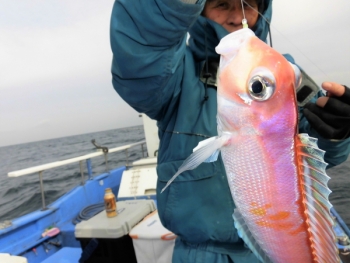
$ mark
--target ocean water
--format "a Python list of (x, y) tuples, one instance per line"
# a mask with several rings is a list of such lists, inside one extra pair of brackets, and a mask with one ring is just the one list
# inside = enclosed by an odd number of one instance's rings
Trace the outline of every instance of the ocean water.
[[(39, 177), (37, 173), (15, 178), (11, 178), (7, 177), (7, 173), (14, 171), (52, 162), (71, 158), (94, 152), (95, 148), (90, 141), (94, 138), (98, 144), (112, 148), (127, 144), (138, 142), (145, 139), (144, 131), (142, 126), (131, 127), (94, 133), (80, 135), (42, 141), (4, 147), (0, 147), (0, 222), (18, 217), (27, 213), (41, 208), (42, 206)], [(330, 201), (346, 223), (350, 226), (350, 157), (346, 162), (326, 171), (331, 178), (328, 185), (333, 192), (330, 194)], [(44, 171), (43, 175), (46, 203), (49, 204), (81, 182), (81, 178), (79, 164), (76, 163)], [(125, 165), (126, 161), (126, 156), (124, 152), (110, 154), (108, 164), (109, 168)], [(93, 176), (98, 175), (106, 170), (105, 162), (103, 157), (92, 158)], [(137, 160), (142, 157), (141, 151), (141, 147), (137, 146), (129, 150), (129, 161)], [(87, 180), (87, 173), (85, 168), (86, 178)]]
[[(95, 138), (97, 144), (111, 148), (146, 140), (142, 126), (132, 127), (119, 129), (67, 137), (36, 142), (21, 144), (12, 146), (0, 147), (0, 222), (18, 217), (32, 211), (42, 208), (42, 203), (39, 177), (38, 173), (36, 173), (14, 178), (10, 178), (6, 175), (10, 172), (56, 161), (60, 161), (71, 158), (95, 152), (96, 148), (90, 141)], [(79, 162), (51, 169), (43, 172), (43, 176), (46, 206), (74, 187), (81, 183), (80, 167)], [(126, 164), (126, 155), (124, 151), (117, 153), (112, 153), (108, 155), (108, 167), (111, 168), (121, 166)], [(92, 164), (93, 176), (95, 176), (106, 171), (105, 160), (103, 156), (91, 159)], [(129, 161), (133, 161), (142, 157), (141, 146), (137, 146), (128, 150), (129, 154)], [(83, 161), (86, 181), (88, 178), (87, 171), (85, 163)]]

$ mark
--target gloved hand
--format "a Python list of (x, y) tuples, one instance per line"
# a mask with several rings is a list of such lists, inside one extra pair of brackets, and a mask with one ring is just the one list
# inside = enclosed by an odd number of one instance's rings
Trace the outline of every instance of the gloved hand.
[(321, 87), (327, 91), (327, 97), (321, 97), (317, 99), (316, 104), (312, 103), (307, 103), (304, 107), (303, 113), (310, 124), (324, 139), (334, 139), (341, 140), (350, 137), (350, 89), (347, 87), (336, 83), (328, 82), (324, 82)]

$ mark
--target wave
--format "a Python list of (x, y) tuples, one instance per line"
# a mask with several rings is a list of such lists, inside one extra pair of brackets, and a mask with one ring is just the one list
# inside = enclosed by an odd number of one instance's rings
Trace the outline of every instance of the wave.
[[(56, 161), (75, 157), (93, 152), (97, 149), (92, 145), (91, 140), (96, 139), (97, 143), (101, 145), (106, 145), (111, 148), (144, 140), (145, 138), (142, 126), (135, 126), (126, 128), (60, 138), (5, 147), (0, 147), (0, 156), (4, 156), (5, 164), (0, 166), (0, 221), (12, 219), (41, 208), (42, 204), (39, 178), (38, 173), (16, 178), (8, 178), (6, 173)], [(43, 172), (43, 179), (46, 204), (50, 204), (69, 190), (81, 183), (81, 177), (79, 163), (78, 163), (48, 170)], [(127, 164), (125, 152), (108, 154), (108, 166), (110, 169)], [(92, 159), (92, 167), (94, 176), (105, 172), (106, 167), (104, 157), (102, 156), (97, 158)], [(128, 161), (131, 162), (141, 157), (140, 150), (129, 150), (129, 156)], [(86, 179), (87, 177), (87, 170), (84, 163), (84, 173)]]

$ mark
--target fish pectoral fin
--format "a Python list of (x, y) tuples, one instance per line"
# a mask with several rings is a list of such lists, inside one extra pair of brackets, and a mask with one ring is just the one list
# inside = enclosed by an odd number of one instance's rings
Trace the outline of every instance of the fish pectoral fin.
[(216, 161), (220, 150), (228, 141), (231, 137), (227, 135), (222, 135), (224, 136), (210, 138), (199, 143), (197, 147), (195, 148), (193, 153), (185, 160), (173, 177), (169, 180), (165, 186), (161, 191), (161, 194), (176, 178), (176, 177), (185, 171), (194, 169), (198, 167), (201, 163), (206, 162), (211, 162)]
[(248, 247), (254, 254), (259, 260), (260, 262), (265, 263), (273, 263), (267, 255), (253, 236), (246, 223), (242, 215), (238, 209), (236, 208), (233, 213), (234, 225), (237, 230), (239, 237), (242, 238), (245, 243)]
[[(206, 152), (206, 155), (209, 154), (211, 155), (206, 159), (202, 162), (207, 162), (207, 163), (216, 161), (218, 157), (220, 150), (221, 146), (220, 141), (218, 138), (219, 137), (211, 137), (211, 138), (201, 141), (198, 144), (193, 150), (193, 154), (194, 153), (201, 149)], [(215, 146), (213, 147), (210, 146), (211, 142), (212, 143), (216, 145), (216, 147), (220, 147), (210, 154), (210, 153)]]

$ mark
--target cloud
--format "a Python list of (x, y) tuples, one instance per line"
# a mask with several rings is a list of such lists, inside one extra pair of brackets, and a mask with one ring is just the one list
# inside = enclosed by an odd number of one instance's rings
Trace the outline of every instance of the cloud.
[(14, 1), (0, 1), (2, 8), (0, 12), (0, 43), (1, 47), (0, 52), (0, 91), (1, 95), (0, 104), (0, 146), (104, 130), (137, 125), (141, 124), (138, 114), (125, 103), (114, 90), (112, 86), (110, 70), (112, 57), (109, 41), (109, 24), (113, 1), (104, 2), (84, 1), (42, 1), (34, 0), (21, 3)]
[(348, 28), (348, 11), (350, 7), (350, 2), (339, 0), (323, 3), (316, 0), (302, 1), (304, 0), (296, 0), (287, 5), (284, 1), (273, 1), (273, 5), (274, 9), (271, 29), (272, 33), (274, 47), (281, 53), (288, 53), (292, 54), (296, 61), (319, 85), (324, 81), (328, 80), (346, 84), (349, 80), (347, 74), (339, 74), (342, 72), (350, 72), (350, 66), (348, 65), (349, 57), (348, 47), (350, 46), (350, 34)]
[[(110, 70), (112, 57), (109, 41), (109, 24), (114, 0), (100, 1), (39, 0), (21, 1), (0, 0), (0, 90), (0, 146), (47, 139), (137, 125), (142, 123), (137, 113), (122, 100), (112, 87)], [(350, 72), (349, 59), (350, 34), (348, 30), (348, 13), (350, 2), (342, 0), (329, 1), (321, 4), (318, 0), (294, 0), (293, 2), (273, 1), (274, 13), (271, 26), (274, 48), (283, 53), (291, 53), (302, 68), (319, 84), (327, 79), (349, 85), (348, 74)]]
[[(49, 79), (80, 73), (92, 72), (97, 69), (103, 68), (109, 71), (111, 58), (111, 53), (109, 43), (109, 14), (106, 11), (85, 17), (85, 19), (72, 17), (69, 23), (67, 22), (68, 18), (61, 19), (63, 24), (57, 24), (49, 26), (43, 20), (43, 26), (41, 27), (35, 23), (31, 26), (27, 24), (16, 27), (12, 25), (2, 26), (2, 33), (0, 37), (2, 47), (0, 51), (1, 62), (0, 67), (3, 76), (0, 80), (0, 87), (8, 87), (14, 85), (18, 85), (25, 86), (38, 80), (51, 80)], [(46, 17), (46, 21), (52, 21), (54, 18)]]

